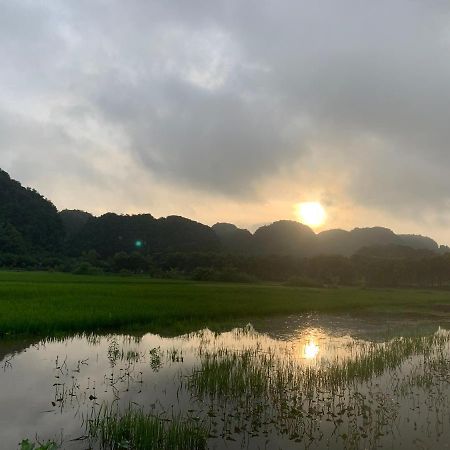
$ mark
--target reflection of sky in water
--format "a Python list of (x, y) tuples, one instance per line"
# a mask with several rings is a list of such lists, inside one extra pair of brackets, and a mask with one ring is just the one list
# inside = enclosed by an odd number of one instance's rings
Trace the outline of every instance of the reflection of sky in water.
[[(83, 431), (79, 424), (103, 401), (116, 402), (124, 408), (132, 401), (160, 414), (168, 414), (175, 409), (184, 412), (192, 407), (192, 399), (188, 393), (179, 387), (180, 376), (188, 373), (199, 364), (199, 354), (225, 349), (239, 351), (256, 348), (263, 352), (272, 352), (282, 359), (284, 355), (291, 355), (300, 366), (320, 367), (332, 362), (354, 357), (359, 344), (364, 343), (372, 331), (386, 329), (386, 321), (375, 323), (365, 323), (354, 319), (322, 316), (322, 320), (315, 318), (303, 318), (277, 319), (269, 322), (264, 334), (258, 333), (250, 326), (245, 330), (234, 330), (219, 334), (207, 330), (174, 338), (166, 338), (152, 334), (146, 334), (140, 339), (117, 335), (90, 338), (82, 337), (69, 338), (61, 341), (49, 341), (35, 345), (24, 344), (25, 349), (12, 357), (3, 355), (0, 376), (0, 429), (2, 433), (2, 448), (14, 449), (22, 438), (34, 438), (36, 433), (43, 439), (56, 438), (62, 433), (66, 441), (64, 449), (82, 449), (87, 447), (81, 442), (67, 440), (79, 438)], [(18, 351), (18, 343), (12, 343), (11, 350)], [(418, 328), (414, 322), (410, 327)]]

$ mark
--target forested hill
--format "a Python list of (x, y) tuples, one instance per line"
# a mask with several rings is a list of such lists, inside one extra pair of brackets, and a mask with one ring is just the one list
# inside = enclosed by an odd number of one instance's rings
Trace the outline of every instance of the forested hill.
[[(149, 214), (131, 215), (120, 215), (110, 213), (97, 217), (90, 217), (86, 222), (76, 233), (67, 235), (67, 250), (73, 257), (93, 249), (102, 257), (110, 257), (119, 252), (129, 253), (135, 251), (145, 254), (175, 252), (207, 252), (220, 250), (220, 243), (218, 238), (210, 227), (182, 217), (174, 216), (157, 219)], [(67, 216), (67, 212), (63, 213)]]
[[(413, 235), (397, 235), (390, 230), (382, 227), (358, 228), (351, 231), (331, 230), (316, 234), (309, 227), (294, 221), (283, 220), (261, 227), (253, 234), (232, 224), (218, 223), (212, 227), (178, 216), (156, 218), (149, 214), (131, 215), (119, 215), (111, 213), (96, 217), (86, 212), (77, 210), (65, 210), (58, 213), (54, 205), (33, 189), (22, 187), (20, 183), (11, 179), (7, 173), (0, 170), (0, 254), (38, 254), (42, 253), (77, 257), (92, 250), (102, 258), (109, 258), (120, 252), (130, 253), (135, 252), (145, 255), (180, 252), (210, 252), (257, 256), (272, 255), (286, 255), (298, 257), (309, 257), (317, 255), (339, 255), (348, 256), (363, 252), (386, 252), (391, 255), (408, 254), (405, 248), (434, 253), (444, 250), (431, 238)], [(374, 251), (373, 246), (382, 248)]]
[(45, 251), (52, 252), (60, 251), (65, 232), (62, 223), (55, 206), (33, 189), (22, 187), (20, 183), (11, 179), (9, 175), (0, 169), (0, 252), (16, 253)]
[(386, 249), (393, 246), (410, 248), (416, 250), (422, 250), (434, 253), (447, 251), (447, 247), (438, 245), (434, 240), (428, 237), (417, 235), (397, 235), (392, 230), (381, 227), (358, 228), (348, 231), (338, 229), (325, 231), (316, 234), (308, 227), (295, 221), (281, 220), (257, 229), (253, 235), (247, 230), (240, 229), (231, 224), (220, 223), (212, 227), (221, 241), (221, 249), (233, 253), (261, 255), (268, 254), (286, 255), (308, 257), (319, 255), (336, 255), (351, 256), (364, 249), (378, 246)]

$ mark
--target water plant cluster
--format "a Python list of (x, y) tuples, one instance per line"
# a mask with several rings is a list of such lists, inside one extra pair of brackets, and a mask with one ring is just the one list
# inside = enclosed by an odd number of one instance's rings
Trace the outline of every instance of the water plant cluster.
[(20, 444), (20, 450), (56, 450), (60, 447), (59, 446), (56, 442), (52, 441), (48, 441), (44, 443), (42, 443), (30, 442), (29, 439), (24, 439)]
[(399, 338), (382, 344), (364, 343), (353, 347), (355, 355), (342, 361), (337, 359), (316, 367), (299, 365), (296, 359), (285, 353), (281, 355), (275, 350), (263, 351), (258, 347), (241, 351), (231, 351), (226, 348), (203, 352), (201, 356), (201, 366), (193, 371), (187, 384), (197, 398), (207, 402), (209, 415), (222, 420), (212, 420), (212, 434), (227, 439), (251, 438), (262, 435), (273, 440), (275, 436), (284, 436), (293, 441), (315, 446), (333, 446), (340, 445), (345, 448), (376, 448), (382, 438), (391, 435), (394, 440), (401, 417), (401, 408), (409, 394), (419, 395), (421, 389), (427, 399), (434, 388), (439, 394), (435, 398), (441, 398), (441, 417), (449, 412), (442, 400), (449, 395), (449, 338), (448, 334)]
[[(298, 342), (277, 340), (255, 331), (251, 325), (225, 333), (215, 333), (205, 330), (166, 340), (158, 338), (149, 347), (146, 340), (126, 336), (84, 337), (85, 345), (94, 350), (89, 357), (81, 359), (61, 355), (54, 360), (51, 408), (63, 415), (75, 411), (75, 417), (81, 418), (80, 431), (75, 437), (83, 448), (102, 449), (229, 449), (250, 448), (373, 449), (386, 446), (407, 448), (439, 446), (449, 439), (450, 407), (450, 332), (442, 330), (432, 333), (380, 339), (375, 342), (342, 337), (327, 341), (320, 330), (310, 330)], [(103, 375), (94, 369), (100, 357), (102, 361)], [(314, 336), (317, 331), (322, 334), (322, 340)], [(314, 345), (305, 338), (317, 339)]]
[(196, 422), (189, 419), (184, 419), (180, 417), (174, 417), (170, 419), (165, 419), (145, 412), (140, 408), (130, 408), (124, 412), (120, 412), (116, 407), (100, 408), (95, 418), (89, 421), (88, 428), (89, 435), (92, 439), (100, 442), (102, 447), (110, 449), (157, 450), (202, 450), (207, 448), (207, 430)]

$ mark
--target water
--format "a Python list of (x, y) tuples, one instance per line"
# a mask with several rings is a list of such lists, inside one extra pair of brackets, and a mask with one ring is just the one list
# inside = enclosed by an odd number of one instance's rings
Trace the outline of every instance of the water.
[[(99, 413), (103, 405), (113, 405), (125, 411), (130, 405), (169, 419), (180, 414), (205, 426), (209, 432), (208, 448), (266, 448), (270, 449), (307, 448), (374, 448), (381, 445), (385, 448), (450, 448), (450, 357), (449, 334), (440, 324), (408, 321), (394, 321), (387, 318), (357, 319), (347, 316), (313, 316), (279, 318), (218, 334), (205, 330), (173, 338), (166, 338), (151, 333), (138, 337), (123, 335), (79, 336), (58, 340), (0, 342), (0, 449), (16, 449), (23, 438), (59, 441), (64, 449), (99, 448), (99, 443), (88, 439), (86, 424)], [(234, 382), (217, 381), (227, 366), (233, 372)], [(240, 387), (237, 381), (241, 374), (244, 379), (252, 379), (252, 385)], [(417, 336), (437, 337), (418, 344)]]

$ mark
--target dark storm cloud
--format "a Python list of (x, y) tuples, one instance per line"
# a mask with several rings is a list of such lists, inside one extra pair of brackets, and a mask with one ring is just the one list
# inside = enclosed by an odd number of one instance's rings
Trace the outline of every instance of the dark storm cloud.
[[(288, 141), (282, 134), (290, 118), (281, 111), (277, 111), (272, 99), (243, 99), (234, 92), (209, 92), (176, 80), (156, 82), (136, 88), (117, 83), (104, 83), (109, 88), (94, 99), (95, 103), (105, 117), (125, 129), (126, 135), (130, 137), (131, 148), (147, 166), (157, 174), (194, 185), (241, 196), (251, 186), (254, 179), (266, 175), (277, 168), (279, 161), (297, 157), (299, 148)], [(108, 90), (114, 84), (115, 91), (120, 93), (117, 97), (111, 98)], [(136, 99), (130, 103), (130, 98)]]
[[(0, 1), (0, 56), (5, 64), (0, 74), (2, 106), (18, 122), (24, 117), (23, 126), (17, 125), (17, 142), (9, 131), (8, 146), (0, 140), (0, 158), (11, 166), (21, 167), (11, 152), (38, 154), (42, 162), (46, 151), (88, 166), (89, 152), (96, 147), (96, 132), (104, 146), (111, 128), (122, 135), (121, 150), (132, 157), (155, 177), (178, 186), (185, 185), (230, 196), (258, 195), (259, 184), (298, 163), (306, 172), (311, 158), (322, 161), (321, 170), (348, 174), (347, 195), (357, 203), (412, 215), (420, 207), (439, 211), (450, 200), (450, 126), (450, 3), (441, 1), (385, 0), (375, 2), (322, 0), (318, 1), (148, 1)], [(26, 130), (36, 121), (52, 136), (56, 127), (71, 129), (47, 147)], [(90, 137), (79, 141), (74, 135), (88, 123), (92, 124)], [(91, 168), (85, 174), (96, 184), (96, 171)], [(61, 170), (68, 172), (75, 166), (66, 164)]]

